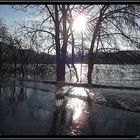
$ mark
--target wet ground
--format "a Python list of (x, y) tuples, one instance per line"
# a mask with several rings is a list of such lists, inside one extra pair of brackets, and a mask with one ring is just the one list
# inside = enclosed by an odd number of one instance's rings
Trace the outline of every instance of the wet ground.
[[(74, 87), (68, 86), (64, 87), (60, 87), (53, 85), (34, 82), (30, 82), (24, 81), (25, 82), (13, 81), (8, 81), (4, 82), (1, 82), (0, 95), (0, 135), (46, 135), (44, 136), (52, 135), (86, 135), (99, 136), (106, 135), (110, 136), (117, 135), (125, 135), (123, 136), (133, 135), (135, 136), (140, 135), (140, 97), (139, 90), (135, 91), (135, 90), (104, 89), (91, 89), (79, 87)], [(81, 98), (77, 98), (78, 95)]]

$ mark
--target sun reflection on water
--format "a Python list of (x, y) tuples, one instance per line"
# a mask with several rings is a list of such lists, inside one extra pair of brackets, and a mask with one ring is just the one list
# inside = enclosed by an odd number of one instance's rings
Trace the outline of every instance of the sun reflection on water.
[(73, 119), (72, 117), (73, 121), (78, 121), (80, 118), (85, 107), (85, 102), (77, 98), (73, 98), (68, 100), (67, 108), (72, 110), (73, 112)]
[(73, 115), (73, 121), (75, 121), (79, 118), (82, 113), (82, 111), (83, 110), (79, 109), (75, 111)]

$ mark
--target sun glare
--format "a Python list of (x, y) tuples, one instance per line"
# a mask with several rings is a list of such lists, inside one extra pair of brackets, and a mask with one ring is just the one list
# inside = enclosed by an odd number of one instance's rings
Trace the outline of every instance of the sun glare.
[(87, 21), (86, 16), (81, 14), (82, 15), (77, 16), (74, 21), (73, 24), (73, 29), (78, 32), (84, 31), (86, 27), (86, 23)]

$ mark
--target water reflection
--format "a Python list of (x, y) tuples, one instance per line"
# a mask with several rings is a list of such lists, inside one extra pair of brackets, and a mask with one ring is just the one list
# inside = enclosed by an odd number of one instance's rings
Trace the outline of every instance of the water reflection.
[[(78, 135), (82, 133), (80, 129), (83, 129), (86, 125), (86, 120), (88, 120), (88, 105), (86, 101), (77, 98), (74, 96), (82, 96), (87, 97), (87, 95), (84, 89), (80, 88), (64, 87), (59, 88), (56, 94), (56, 106), (55, 110), (53, 114), (53, 120), (49, 135)], [(70, 98), (69, 95), (72, 95)]]
[(20, 102), (26, 99), (27, 95), (26, 96), (27, 90), (28, 89), (21, 87), (12, 87), (12, 89), (10, 89), (11, 93), (10, 94), (9, 101), (14, 103), (19, 102)]
[(26, 92), (27, 94), (27, 88), (19, 87), (2, 87), (1, 89), (2, 93), (1, 91), (1, 96), (5, 97), (5, 101), (6, 100), (8, 99), (9, 103), (16, 103), (26, 100), (27, 96)]
[(72, 118), (73, 116), (73, 121), (76, 122), (80, 119), (80, 117), (82, 114), (83, 110), (85, 107), (85, 102), (77, 98), (71, 98), (73, 99), (69, 99), (67, 104), (67, 108), (72, 110), (73, 111), (73, 115)]
[[(86, 89), (88, 88), (65, 86), (66, 87), (59, 86), (54, 88), (54, 87), (46, 84), (40, 86), (47, 89), (52, 91), (43, 92), (39, 90), (32, 90), (34, 89), (24, 87), (21, 82), (21, 87), (16, 87), (13, 82), (13, 86), (9, 87), (1, 88), (0, 105), (0, 133), (11, 134), (15, 134), (19, 133), (20, 134), (25, 133), (23, 134), (37, 135), (35, 134), (42, 135), (72, 135), (105, 134), (105, 131), (109, 133), (111, 132), (113, 126), (111, 122), (109, 128), (108, 125), (111, 117), (112, 118), (112, 122), (116, 125), (114, 113), (117, 111), (113, 108), (115, 105), (117, 109), (120, 106), (127, 109), (134, 107), (133, 109), (138, 110), (140, 106), (138, 103), (140, 99), (139, 92), (126, 90), (98, 89), (94, 88)], [(118, 115), (117, 119), (124, 119), (119, 116), (124, 111), (117, 110), (119, 112), (116, 116)], [(112, 104), (112, 107), (110, 110), (106, 105), (109, 105)], [(113, 130), (115, 135), (115, 129), (118, 130), (119, 126), (118, 126)], [(33, 84), (32, 86), (37, 87), (37, 84)], [(126, 113), (126, 119), (128, 114), (129, 112)], [(57, 91), (53, 90), (57, 88)], [(139, 118), (136, 119), (139, 120)]]
[(34, 90), (30, 88), (22, 87), (15, 87), (11, 85), (11, 87), (2, 87), (2, 92), (0, 98), (0, 134), (11, 135), (47, 135), (51, 125), (53, 113), (54, 111), (54, 98), (53, 93), (46, 94), (46, 92), (43, 92), (38, 90)]

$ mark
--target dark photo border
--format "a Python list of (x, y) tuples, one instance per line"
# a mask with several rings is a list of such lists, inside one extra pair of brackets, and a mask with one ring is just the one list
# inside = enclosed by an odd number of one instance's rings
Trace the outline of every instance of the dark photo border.
[[(111, 3), (109, 4), (140, 4), (140, 1), (138, 0), (97, 0), (99, 1), (95, 0), (0, 0), (0, 5), (7, 4), (5, 5), (18, 4), (39, 4), (37, 5), (44, 4), (62, 4), (105, 4)], [(28, 135), (30, 136), (18, 135), (1, 135), (0, 133), (0, 140), (4, 139), (5, 140), (19, 140), (17, 139), (26, 140), (38, 139), (45, 140), (50, 139), (54, 140), (61, 139), (69, 139), (67, 140), (74, 139), (88, 139), (86, 140), (95, 139), (130, 139), (140, 139), (140, 136), (136, 136), (130, 135), (126, 136), (122, 135), (118, 136), (118, 135), (105, 136), (107, 135), (99, 136), (67, 136), (63, 136), (57, 135), (55, 136), (51, 135), (53, 136), (48, 135), (44, 136), (36, 136)]]

